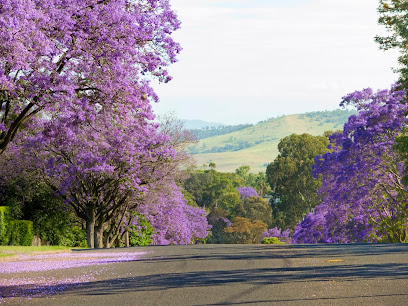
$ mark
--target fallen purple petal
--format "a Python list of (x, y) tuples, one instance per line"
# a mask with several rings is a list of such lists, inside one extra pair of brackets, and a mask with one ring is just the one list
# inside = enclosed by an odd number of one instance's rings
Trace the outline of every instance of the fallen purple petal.
[(134, 252), (123, 252), (101, 253), (76, 253), (66, 253), (47, 255), (37, 255), (35, 256), (21, 255), (18, 261), (6, 262), (0, 263), (0, 273), (18, 273), (25, 272), (44, 271), (58, 269), (66, 269), (91, 265), (96, 265), (119, 262), (131, 261), (140, 259), (141, 255), (146, 254), (141, 252), (136, 253)]
[[(8, 299), (17, 297), (21, 299), (29, 299), (32, 297), (41, 297), (54, 295), (79, 284), (95, 281), (97, 276), (106, 274), (106, 265), (110, 263), (115, 263), (139, 260), (145, 252), (104, 252), (100, 253), (84, 252), (74, 252), (70, 253), (64, 253), (44, 255), (33, 255), (35, 256), (21, 255), (17, 261), (0, 263), (0, 300), (0, 304), (5, 303)], [(59, 278), (39, 276), (35, 277), (19, 277), (20, 273), (46, 271), (61, 269), (68, 269), (87, 266), (101, 266), (101, 268), (93, 272), (71, 277)]]

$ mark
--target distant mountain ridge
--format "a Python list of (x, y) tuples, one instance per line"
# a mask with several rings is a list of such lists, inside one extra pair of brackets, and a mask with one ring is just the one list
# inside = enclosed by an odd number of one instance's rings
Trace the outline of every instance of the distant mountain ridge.
[[(213, 161), (217, 166), (218, 171), (232, 172), (242, 165), (249, 165), (251, 168), (251, 172), (256, 172), (265, 171), (266, 166), (275, 159), (278, 154), (277, 146), (280, 140), (284, 137), (295, 133), (297, 134), (308, 133), (312, 135), (322, 135), (325, 131), (342, 129), (344, 124), (350, 116), (356, 114), (356, 111), (344, 110), (339, 109), (332, 111), (312, 112), (302, 114), (283, 116), (266, 120), (232, 132), (206, 138), (204, 136), (196, 145), (189, 147), (189, 153), (193, 154), (198, 166)], [(222, 128), (212, 130), (223, 132)]]

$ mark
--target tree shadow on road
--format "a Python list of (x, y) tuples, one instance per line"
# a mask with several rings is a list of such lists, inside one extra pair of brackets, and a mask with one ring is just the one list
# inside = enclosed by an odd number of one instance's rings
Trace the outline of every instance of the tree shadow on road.
[[(206, 260), (260, 260), (283, 259), (310, 258), (323, 258), (353, 256), (361, 257), (397, 254), (408, 254), (408, 244), (317, 244), (313, 245), (286, 244), (282, 245), (221, 245), (208, 245), (186, 246), (162, 246), (138, 248), (138, 251), (160, 250), (160, 252), (153, 252), (153, 255), (140, 260), (156, 264), (152, 259), (162, 262), (171, 262), (191, 260), (197, 260), (201, 261)], [(170, 247), (177, 248), (184, 248), (183, 252), (179, 252), (172, 253), (168, 252)]]
[(387, 264), (345, 265), (306, 267), (271, 268), (253, 269), (247, 269), (212, 271), (204, 271), (181, 273), (156, 274), (147, 276), (139, 276), (90, 282), (76, 283), (68, 285), (60, 285), (38, 286), (32, 285), (0, 287), (2, 298), (36, 296), (58, 293), (60, 295), (110, 295), (123, 294), (140, 291), (156, 291), (177, 288), (187, 288), (230, 285), (234, 284), (263, 285), (280, 284), (290, 282), (325, 281), (336, 279), (336, 281), (354, 281), (364, 279), (408, 279), (408, 264), (398, 264), (391, 263)]

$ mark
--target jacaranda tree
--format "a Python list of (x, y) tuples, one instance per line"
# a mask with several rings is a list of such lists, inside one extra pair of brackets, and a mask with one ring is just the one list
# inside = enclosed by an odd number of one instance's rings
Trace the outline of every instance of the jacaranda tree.
[(181, 25), (171, 8), (168, 0), (70, 0), (66, 1), (52, 0), (47, 1), (35, 0), (0, 0), (0, 155), (17, 135), (18, 130), (33, 117), (42, 113), (46, 116), (51, 114), (60, 113), (66, 118), (81, 120), (93, 120), (88, 111), (95, 108), (110, 112), (122, 113), (132, 109), (147, 118), (152, 118), (148, 100), (159, 100), (149, 84), (149, 80), (155, 78), (165, 83), (171, 79), (165, 67), (176, 60), (176, 55), (180, 50), (179, 45), (172, 40), (171, 33)]
[[(185, 153), (185, 149), (193, 140), (190, 133), (183, 129), (180, 121), (176, 120), (170, 116), (162, 116), (160, 119), (160, 132), (166, 136), (166, 141), (163, 143), (161, 149), (166, 148), (168, 153), (172, 152), (170, 159), (166, 159), (164, 154), (160, 162), (155, 162), (145, 188), (146, 192), (141, 196), (133, 197), (127, 210), (122, 223), (122, 228), (137, 227), (141, 226), (139, 216), (143, 216), (153, 228), (152, 241), (153, 244), (189, 244), (205, 238), (209, 232), (208, 229), (207, 214), (205, 210), (197, 207), (197, 204), (192, 200), (194, 207), (187, 205), (188, 201), (183, 194), (181, 188), (176, 184), (183, 176), (181, 169), (185, 169), (191, 162), (191, 157)], [(135, 219), (134, 212), (137, 212)]]
[(110, 247), (123, 233), (122, 229), (128, 226), (139, 226), (131, 221), (134, 212), (141, 212), (154, 228), (153, 243), (188, 243), (205, 237), (207, 226), (206, 214), (204, 210), (188, 206), (180, 190), (175, 183), (181, 173), (180, 166), (190, 160), (182, 149), (190, 140), (189, 136), (177, 123), (171, 124), (168, 119), (160, 125), (141, 120), (134, 112), (129, 111), (127, 116), (119, 116), (114, 113), (103, 114), (103, 110), (96, 110), (94, 115), (96, 119), (100, 116), (103, 120), (96, 120), (81, 124), (59, 117), (55, 118), (36, 119), (37, 129), (43, 131), (31, 136), (27, 132), (22, 144), (16, 142), (9, 147), (6, 156), (14, 152), (13, 166), (8, 167), (14, 171), (20, 168), (20, 172), (39, 172), (45, 182), (55, 190), (86, 225), (89, 247)]
[(190, 244), (207, 237), (209, 230), (207, 219), (207, 212), (201, 208), (188, 206), (180, 188), (175, 183), (170, 180), (165, 180), (160, 182), (160, 186), (152, 189), (138, 206), (137, 211), (145, 216), (152, 226), (154, 231), (152, 236), (153, 244), (165, 245), (174, 244)]
[(112, 221), (125, 213), (133, 198), (143, 196), (148, 183), (153, 181), (160, 165), (173, 159), (176, 151), (170, 147), (168, 139), (152, 122), (154, 118), (149, 102), (158, 98), (148, 83), (153, 77), (164, 83), (170, 80), (165, 66), (176, 61), (180, 46), (171, 39), (171, 34), (180, 24), (171, 8), (168, 0), (84, 0), (58, 1), (14, 0), (0, 2), (0, 155), (12, 143), (21, 128), (32, 123), (26, 142), (32, 153), (30, 157), (36, 161), (39, 169), (45, 170), (44, 177), (87, 224), (89, 247), (101, 247), (104, 233), (109, 229), (118, 232), (112, 226)]
[(237, 189), (240, 194), (240, 198), (245, 201), (247, 198), (254, 197), (258, 197), (258, 194), (254, 188), (250, 187), (241, 186), (237, 188)]
[(405, 92), (394, 89), (374, 92), (370, 89), (355, 92), (344, 97), (342, 105), (350, 104), (357, 107), (359, 114), (351, 117), (345, 125), (343, 133), (335, 133), (330, 138), (332, 151), (316, 158), (315, 175), (323, 175), (323, 183), (319, 193), (325, 200), (315, 208), (314, 212), (307, 215), (303, 221), (298, 224), (293, 235), (293, 242), (316, 243), (322, 242), (331, 243), (368, 242), (406, 242), (408, 235), (408, 216), (407, 203), (408, 189), (402, 184), (403, 168), (401, 157), (392, 149), (395, 142), (395, 137), (401, 134), (402, 129), (407, 126), (408, 120), (405, 116), (408, 107), (400, 101), (404, 100)]
[[(174, 160), (176, 152), (168, 143), (167, 136), (159, 132), (156, 125), (152, 124), (136, 113), (129, 111), (127, 115), (120, 115), (111, 112), (107, 113), (102, 110), (94, 112), (95, 120), (84, 122), (73, 122), (70, 117), (65, 118), (61, 116), (54, 118), (37, 119), (39, 132), (32, 136), (27, 136), (24, 142), (25, 146), (16, 147), (16, 162), (25, 159), (29, 159), (31, 165), (41, 173), (45, 182), (55, 190), (86, 224), (88, 236), (88, 247), (102, 247), (105, 235), (105, 246), (109, 246), (117, 237), (119, 226), (114, 227), (112, 223), (119, 223), (126, 210), (130, 209), (135, 197), (142, 197), (147, 191), (147, 185), (153, 181), (161, 179), (164, 175), (161, 170), (163, 164)], [(10, 149), (14, 148), (13, 144)]]

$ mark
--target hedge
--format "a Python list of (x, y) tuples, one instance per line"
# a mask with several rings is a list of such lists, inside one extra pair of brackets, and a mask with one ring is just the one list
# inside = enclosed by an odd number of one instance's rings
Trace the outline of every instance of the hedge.
[(32, 245), (33, 235), (33, 223), (32, 221), (20, 220), (13, 220), (11, 221), (10, 222), (10, 239), (8, 244), (11, 245), (30, 246)]
[(11, 216), (9, 207), (5, 206), (0, 206), (0, 245), (12, 245), (31, 246), (33, 238), (33, 222), (24, 220), (11, 220)]
[(10, 234), (9, 235), (10, 212), (9, 207), (5, 206), (0, 206), (0, 245), (8, 245)]

